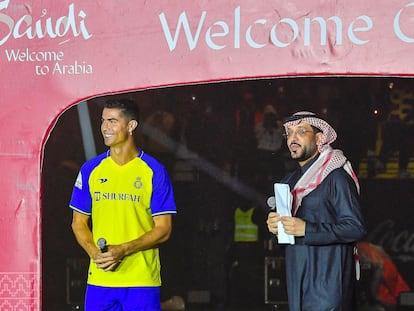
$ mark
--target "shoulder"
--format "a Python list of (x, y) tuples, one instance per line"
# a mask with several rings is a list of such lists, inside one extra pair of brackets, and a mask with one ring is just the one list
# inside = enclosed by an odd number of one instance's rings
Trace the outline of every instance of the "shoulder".
[(341, 167), (333, 170), (328, 174), (327, 178), (334, 179), (347, 179), (352, 180), (352, 177), (347, 173), (343, 167)]
[(107, 152), (105, 152), (87, 161), (82, 165), (81, 170), (84, 173), (89, 173), (96, 167), (106, 158), (107, 158)]
[(329, 173), (324, 182), (333, 186), (338, 187), (344, 189), (348, 187), (350, 187), (353, 189), (357, 190), (357, 188), (353, 179), (347, 172), (343, 167), (335, 169), (330, 173)]
[(147, 166), (151, 172), (153, 176), (155, 181), (162, 181), (169, 180), (169, 177), (166, 169), (164, 165), (155, 158), (152, 156), (142, 151), (140, 158)]
[(153, 171), (157, 171), (162, 170), (164, 169), (164, 165), (155, 158), (149, 154), (143, 151), (141, 151), (142, 153), (140, 156), (141, 160), (145, 162)]

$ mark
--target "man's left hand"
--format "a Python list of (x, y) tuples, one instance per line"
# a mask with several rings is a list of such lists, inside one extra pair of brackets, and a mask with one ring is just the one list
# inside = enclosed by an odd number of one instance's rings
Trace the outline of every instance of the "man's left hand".
[(280, 219), (283, 225), (285, 233), (300, 237), (305, 235), (305, 231), (306, 223), (301, 219), (296, 217), (284, 216)]

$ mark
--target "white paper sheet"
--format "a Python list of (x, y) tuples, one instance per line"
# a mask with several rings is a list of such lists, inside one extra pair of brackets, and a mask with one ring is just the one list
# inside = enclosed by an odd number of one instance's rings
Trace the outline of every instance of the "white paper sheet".
[[(288, 184), (279, 183), (275, 183), (274, 188), (276, 203), (276, 209), (278, 213), (282, 216), (291, 216), (292, 202), (292, 195), (290, 191), (290, 188)], [(280, 221), (278, 224), (278, 244), (295, 244), (294, 236), (289, 234), (285, 233), (283, 226)]]

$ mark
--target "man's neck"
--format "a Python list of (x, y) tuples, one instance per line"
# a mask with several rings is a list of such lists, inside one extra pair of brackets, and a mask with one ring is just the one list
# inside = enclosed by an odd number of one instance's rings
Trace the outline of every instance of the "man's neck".
[(305, 166), (308, 163), (314, 159), (319, 156), (319, 152), (316, 152), (313, 156), (309, 158), (304, 161), (298, 162), (300, 166), (301, 167)]
[(119, 165), (121, 166), (126, 164), (131, 161), (135, 158), (137, 157), (139, 151), (137, 147), (133, 144), (131, 145), (125, 145), (121, 147), (111, 147), (110, 150), (110, 155), (113, 160)]

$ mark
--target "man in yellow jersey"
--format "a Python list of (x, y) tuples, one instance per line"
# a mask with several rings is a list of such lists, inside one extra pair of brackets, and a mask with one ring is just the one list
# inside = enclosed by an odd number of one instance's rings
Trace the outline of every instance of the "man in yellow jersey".
[[(73, 211), (72, 229), (78, 242), (91, 259), (89, 268), (85, 304), (85, 311), (101, 311), (142, 310), (155, 311), (160, 310), (160, 264), (158, 248), (160, 244), (168, 240), (172, 230), (172, 216), (176, 211), (171, 182), (163, 165), (135, 145), (133, 134), (139, 123), (139, 111), (135, 103), (127, 99), (107, 101), (102, 112), (101, 130), (105, 144), (109, 147), (108, 151), (86, 162), (81, 168), (74, 186), (70, 206)], [(98, 239), (108, 244), (98, 246)]]

